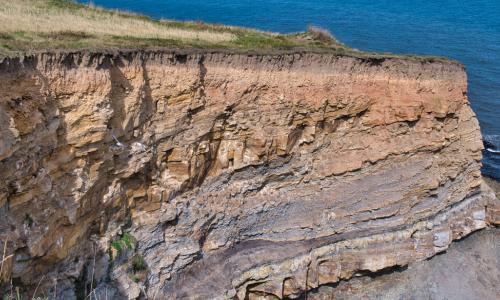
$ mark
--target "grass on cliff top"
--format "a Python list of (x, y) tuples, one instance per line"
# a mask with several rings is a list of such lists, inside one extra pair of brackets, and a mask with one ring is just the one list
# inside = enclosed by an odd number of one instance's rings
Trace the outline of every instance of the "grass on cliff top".
[[(326, 52), (361, 57), (396, 57), (391, 55), (367, 54), (344, 46), (324, 30), (313, 27), (302, 33), (283, 35), (242, 28), (219, 25), (211, 25), (200, 22), (179, 22), (164, 20), (154, 20), (148, 17), (119, 11), (108, 10), (76, 3), (70, 0), (0, 0), (0, 56), (10, 56), (20, 52), (54, 50), (86, 50), (97, 51), (127, 49), (152, 49), (161, 48), (204, 49), (217, 50), (226, 49), (237, 52), (266, 53), (274, 53), (284, 51), (303, 51)], [(428, 60), (437, 60), (440, 58), (424, 58)]]
[(216, 49), (224, 48), (244, 50), (310, 48), (339, 49), (346, 48), (332, 39), (315, 39), (313, 34), (308, 33), (289, 35), (281, 35), (240, 28), (206, 24), (199, 22), (178, 22), (162, 20), (153, 20), (147, 17), (128, 13), (103, 9), (75, 3), (68, 0), (0, 0), (0, 51), (6, 52), (54, 49), (137, 49), (158, 47)]

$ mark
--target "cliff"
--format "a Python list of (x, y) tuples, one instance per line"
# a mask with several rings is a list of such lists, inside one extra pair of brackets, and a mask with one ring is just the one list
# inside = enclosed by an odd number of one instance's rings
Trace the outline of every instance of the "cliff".
[(69, 299), (93, 292), (97, 297), (134, 298), (146, 295), (154, 299), (198, 298), (205, 299), (294, 297), (323, 285), (423, 260), (447, 249), (453, 240), (500, 221), (498, 203), (493, 193), (482, 181), (480, 171), (482, 144), (478, 123), (468, 103), (466, 75), (462, 66), (451, 62), (393, 58), (360, 58), (330, 54), (296, 53), (273, 55), (251, 55), (216, 52), (131, 51), (104, 54), (92, 53), (43, 53), (7, 58), (0, 62), (0, 244), (5, 250), (2, 278), (32, 291), (36, 288), (55, 298)]

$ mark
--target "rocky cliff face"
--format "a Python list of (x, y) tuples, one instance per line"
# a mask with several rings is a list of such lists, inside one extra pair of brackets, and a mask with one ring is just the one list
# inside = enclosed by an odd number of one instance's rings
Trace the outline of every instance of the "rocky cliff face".
[(317, 289), (308, 292), (307, 299), (314, 300), (346, 299), (353, 300), (400, 300), (404, 299), (413, 300), (427, 299), (440, 300), (450, 299), (459, 300), (481, 299), (486, 300), (497, 300), (500, 293), (500, 228), (493, 228), (483, 230), (451, 245), (447, 252), (427, 260), (405, 267), (400, 267), (386, 271), (378, 272), (374, 275), (358, 277), (331, 285), (324, 285)]
[(113, 54), (42, 54), (4, 59), (0, 64), (0, 238), (7, 257), (1, 273), (4, 281), (42, 290), (56, 298), (79, 297), (93, 290), (97, 296), (166, 298), (219, 298), (294, 297), (319, 286), (422, 260), (445, 250), (452, 241), (500, 220), (493, 193), (481, 182), (480, 165), (482, 145), (479, 126), (466, 98), (466, 76), (462, 67), (454, 63), (396, 59), (355, 58), (321, 54), (252, 55), (213, 53), (129, 52)]

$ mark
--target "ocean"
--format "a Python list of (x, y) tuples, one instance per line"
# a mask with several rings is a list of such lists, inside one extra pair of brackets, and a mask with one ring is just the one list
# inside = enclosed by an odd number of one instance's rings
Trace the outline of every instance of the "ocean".
[[(198, 21), (256, 28), (261, 30), (284, 33), (303, 31), (310, 25), (320, 26), (330, 30), (337, 39), (348, 46), (359, 50), (400, 54), (436, 55), (452, 58), (464, 64), (467, 70), (469, 82), (468, 96), (480, 122), (485, 143), (483, 174), (500, 180), (500, 0), (440, 0), (436, 1), (420, 0), (349, 0), (195, 0), (185, 1), (163, 0), (91, 0), (94, 5), (144, 14), (157, 19), (167, 19), (189, 21)], [(77, 0), (88, 4), (89, 0)]]

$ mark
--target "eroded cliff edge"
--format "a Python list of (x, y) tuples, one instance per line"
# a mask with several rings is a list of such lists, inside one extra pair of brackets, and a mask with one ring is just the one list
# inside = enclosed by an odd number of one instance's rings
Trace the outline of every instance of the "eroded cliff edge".
[[(493, 193), (481, 182), (480, 167), (482, 145), (479, 126), (466, 98), (466, 76), (462, 66), (449, 62), (429, 62), (400, 58), (357, 58), (324, 54), (249, 55), (222, 53), (178, 53), (165, 51), (131, 52), (108, 54), (72, 53), (27, 55), (19, 58), (5, 58), (0, 64), (0, 237), (9, 257), (4, 264), (2, 277), (32, 288), (37, 285), (60, 298), (76, 297), (80, 292), (110, 293), (117, 297), (147, 295), (151, 298), (197, 298), (294, 297), (306, 290), (361, 274), (419, 261), (445, 250), (452, 241), (500, 220)], [(113, 252), (111, 244), (126, 233), (134, 237), (133, 253), (143, 259), (147, 267), (140, 278), (132, 277), (126, 254)]]

